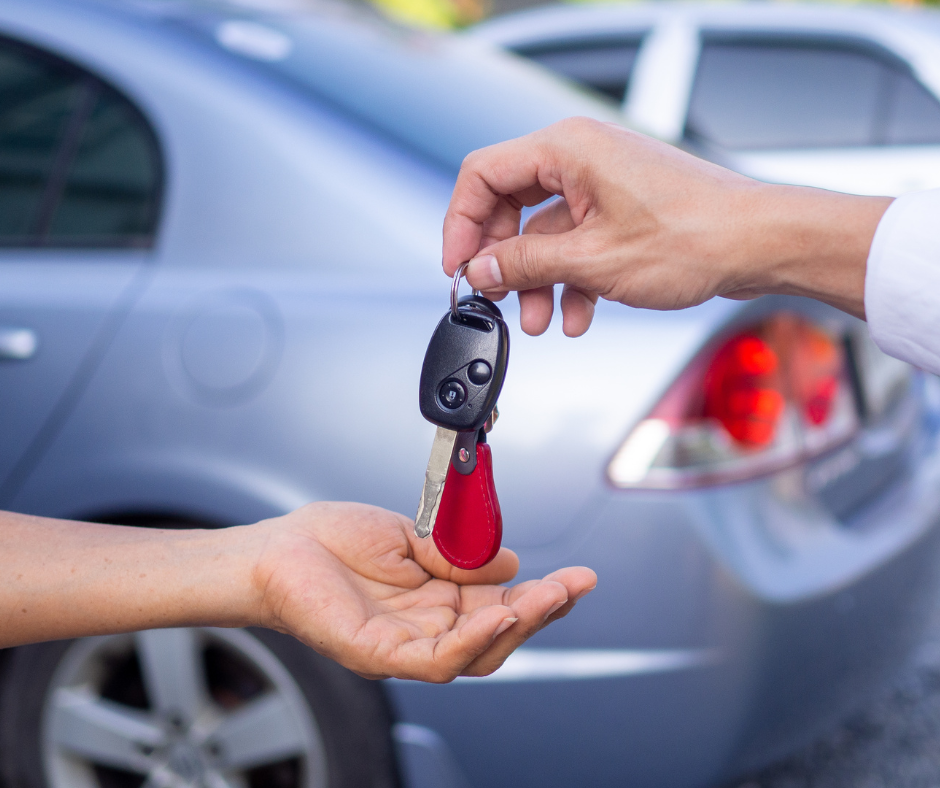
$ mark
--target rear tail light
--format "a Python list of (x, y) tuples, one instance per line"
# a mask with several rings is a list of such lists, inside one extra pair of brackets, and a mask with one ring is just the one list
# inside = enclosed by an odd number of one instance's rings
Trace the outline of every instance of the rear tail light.
[(694, 359), (645, 418), (632, 431), (608, 465), (608, 477), (617, 487), (658, 489), (688, 487), (739, 480), (780, 469), (823, 452), (847, 440), (860, 426), (843, 340), (797, 315), (781, 313), (731, 336)]

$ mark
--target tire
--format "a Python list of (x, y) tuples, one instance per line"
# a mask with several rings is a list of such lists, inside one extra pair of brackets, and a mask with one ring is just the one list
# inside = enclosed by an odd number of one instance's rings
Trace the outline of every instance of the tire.
[(399, 781), (390, 734), (392, 719), (381, 685), (358, 677), (287, 636), (265, 630), (195, 628), (162, 630), (30, 645), (8, 651), (0, 694), (0, 772), (6, 788), (399, 788)]

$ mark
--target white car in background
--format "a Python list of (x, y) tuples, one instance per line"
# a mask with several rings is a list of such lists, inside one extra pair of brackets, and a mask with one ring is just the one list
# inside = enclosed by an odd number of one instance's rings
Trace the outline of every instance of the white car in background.
[(507, 48), (619, 103), (629, 124), (743, 173), (765, 181), (805, 185), (855, 193), (893, 195), (940, 186), (940, 13), (924, 9), (873, 7), (837, 7), (755, 3), (722, 5), (664, 3), (656, 4), (558, 6), (517, 13), (477, 26), (470, 35)]

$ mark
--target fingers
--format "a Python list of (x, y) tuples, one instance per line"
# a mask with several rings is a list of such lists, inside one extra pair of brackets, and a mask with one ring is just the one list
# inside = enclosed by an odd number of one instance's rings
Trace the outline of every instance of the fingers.
[(501, 547), (497, 555), (492, 561), (480, 568), (471, 570), (462, 569), (451, 566), (448, 562), (447, 579), (462, 586), (489, 585), (498, 585), (509, 582), (517, 575), (519, 567), (519, 560), (517, 554), (509, 548)]
[(474, 676), (487, 675), (497, 669), (511, 653), (542, 627), (547, 618), (567, 603), (569, 598), (566, 586), (556, 581), (542, 580), (527, 589), (509, 605), (517, 621), (494, 639), (491, 645), (464, 668), (462, 675)]
[[(371, 633), (354, 646), (355, 658), (345, 661), (340, 656), (332, 655), (361, 675), (373, 678), (391, 676), (439, 683), (452, 681), (457, 675), (486, 675), (497, 669), (514, 650), (548, 623), (566, 614), (578, 599), (594, 587), (597, 575), (582, 566), (556, 571), (542, 580), (527, 581), (510, 589), (494, 585), (459, 587), (459, 600), (448, 602), (441, 596), (447, 585), (433, 580), (424, 589), (433, 590), (425, 605), (408, 604), (395, 613), (379, 615), (359, 631)], [(391, 639), (398, 642), (389, 651), (371, 646), (367, 649), (370, 656), (364, 660), (362, 643), (376, 641), (387, 645)], [(384, 628), (394, 621), (394, 629)]]
[[(554, 306), (554, 288), (548, 285), (538, 288), (519, 292), (522, 330), (529, 335), (538, 336), (545, 332), (550, 324)], [(526, 223), (523, 233), (545, 235), (565, 233), (575, 228), (575, 224), (566, 201), (562, 198), (553, 201), (532, 215)], [(583, 316), (578, 314), (576, 322), (571, 323), (572, 330), (584, 324)], [(568, 324), (568, 315), (565, 311), (565, 301), (563, 297), (562, 304), (566, 327)], [(581, 334), (568, 334), (572, 336)]]
[(466, 667), (462, 675), (473, 676), (487, 675), (499, 668), (510, 654), (536, 632), (554, 621), (567, 615), (577, 602), (596, 587), (597, 577), (593, 571), (585, 567), (569, 567), (552, 573), (540, 581), (529, 581), (511, 588), (506, 599), (518, 621), (494, 639), (492, 644)]
[(576, 227), (567, 202), (563, 197), (550, 202), (531, 215), (526, 222), (523, 232), (527, 234), (558, 234), (568, 232)]
[(501, 195), (497, 200), (490, 215), (483, 225), (480, 247), (484, 248), (503, 239), (519, 234), (521, 216), (521, 204), (514, 199)]
[(394, 654), (394, 663), (385, 675), (437, 683), (447, 683), (460, 675), (505, 632), (512, 628), (516, 622), (516, 615), (512, 608), (504, 605), (493, 605), (478, 609), (458, 622), (454, 627), (438, 638), (423, 638), (411, 640), (399, 645)]
[(489, 246), (479, 255), (470, 260), (466, 273), (468, 282), (474, 287), (483, 291), (495, 289), (526, 290), (562, 282), (582, 284), (583, 272), (579, 263), (575, 231), (555, 235), (529, 234), (512, 237)]
[(460, 264), (476, 255), (480, 249), (486, 223), (494, 213), (503, 195), (511, 195), (522, 204), (535, 205), (554, 194), (540, 180), (540, 170), (544, 168), (546, 155), (544, 147), (539, 145), (535, 135), (528, 135), (474, 152), (466, 158), (461, 168), (444, 222), (443, 260), (445, 272), (452, 276)]
[[(578, 337), (586, 333), (592, 323), (596, 304), (598, 297), (596, 293), (565, 284), (561, 298), (561, 308), (563, 315), (563, 331), (567, 337)], [(521, 313), (520, 324), (524, 332), (532, 336), (538, 336), (545, 332), (549, 326), (553, 315), (554, 305), (554, 289), (552, 285), (518, 292)]]
[(481, 585), (490, 584), (497, 585), (511, 581), (518, 572), (519, 560), (516, 554), (508, 548), (502, 547), (495, 558), (484, 566), (474, 570), (467, 570), (454, 567), (439, 553), (433, 538), (421, 539), (414, 535), (413, 523), (410, 523), (405, 532), (412, 548), (415, 562), (433, 577), (453, 582), (462, 585)]
[(596, 303), (598, 298), (598, 294), (569, 285), (565, 285), (561, 298), (561, 307), (563, 315), (563, 331), (567, 337), (577, 337), (583, 335), (589, 328), (593, 319)]
[[(597, 584), (597, 576), (595, 572), (587, 567), (578, 566), (564, 568), (554, 571), (535, 583), (550, 582), (559, 583), (565, 587), (569, 598), (573, 599), (583, 597), (585, 593), (595, 588)], [(508, 600), (508, 604), (513, 604), (515, 597), (511, 594)], [(527, 584), (523, 583), (512, 588), (513, 592)]]
[(546, 331), (551, 321), (554, 307), (554, 288), (551, 284), (543, 287), (518, 292), (521, 313), (520, 322), (523, 331), (532, 336), (538, 336)]
[(569, 597), (567, 603), (549, 615), (543, 623), (542, 628), (568, 614), (578, 601), (582, 599), (596, 587), (597, 581), (596, 573), (585, 567), (570, 567), (556, 571), (547, 576), (544, 580), (552, 580), (563, 583), (568, 590)]

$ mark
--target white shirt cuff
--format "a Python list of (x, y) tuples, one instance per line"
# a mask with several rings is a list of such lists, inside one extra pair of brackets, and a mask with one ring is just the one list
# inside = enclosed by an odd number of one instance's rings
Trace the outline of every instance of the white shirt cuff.
[(940, 189), (900, 196), (891, 204), (878, 225), (868, 257), (865, 285), (865, 309), (870, 333), (874, 341), (884, 352), (935, 374), (940, 374)]

